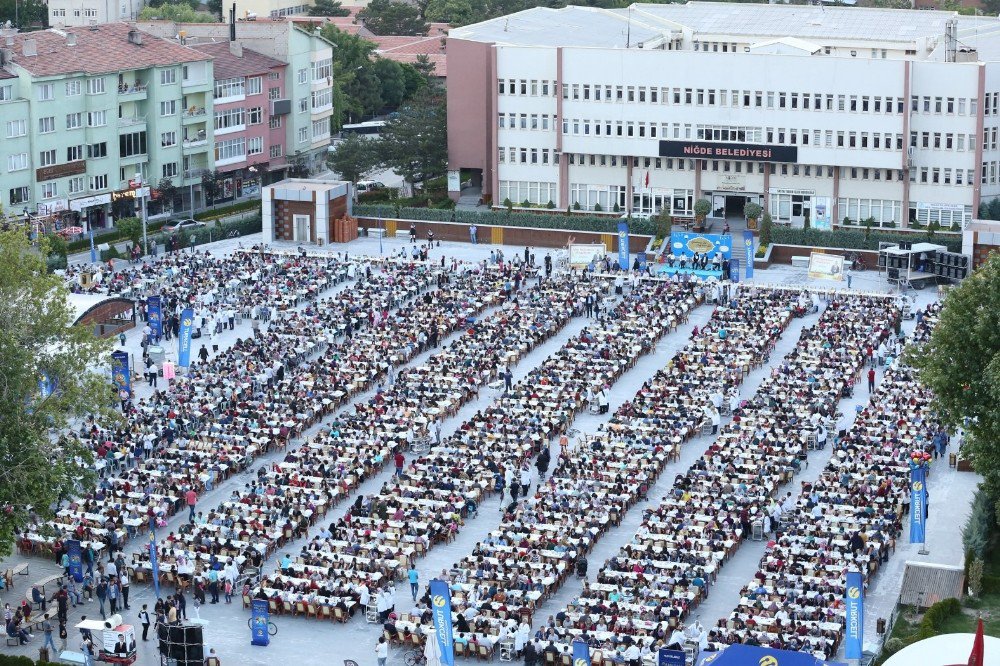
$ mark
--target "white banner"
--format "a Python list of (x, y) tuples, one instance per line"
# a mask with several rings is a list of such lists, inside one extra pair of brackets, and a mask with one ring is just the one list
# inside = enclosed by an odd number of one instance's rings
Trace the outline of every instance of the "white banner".
[(593, 260), (598, 260), (604, 257), (607, 251), (605, 244), (602, 243), (598, 244), (571, 244), (569, 247), (569, 262), (572, 267), (583, 267), (588, 265)]
[(844, 257), (840, 255), (828, 254), (814, 252), (810, 254), (810, 259), (808, 269), (808, 276), (812, 279), (825, 279), (841, 281), (844, 279)]

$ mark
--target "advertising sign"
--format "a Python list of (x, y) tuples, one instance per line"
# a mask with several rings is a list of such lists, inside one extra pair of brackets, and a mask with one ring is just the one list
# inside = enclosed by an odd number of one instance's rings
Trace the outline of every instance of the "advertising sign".
[(571, 267), (576, 268), (586, 267), (593, 261), (599, 260), (604, 257), (607, 251), (606, 246), (602, 243), (598, 244), (571, 244), (569, 247), (569, 262)]
[(710, 159), (771, 162), (785, 162), (792, 163), (797, 161), (797, 146), (752, 144), (744, 143), (729, 143), (690, 141), (660, 140), (659, 145), (659, 156), (664, 157), (698, 159)]
[(844, 257), (840, 255), (826, 254), (813, 251), (810, 255), (810, 259), (808, 267), (808, 277), (811, 279), (825, 279), (841, 281), (844, 279)]

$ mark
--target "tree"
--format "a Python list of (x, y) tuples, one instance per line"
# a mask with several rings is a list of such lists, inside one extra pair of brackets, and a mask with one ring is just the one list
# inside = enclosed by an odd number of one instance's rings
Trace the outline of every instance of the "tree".
[(350, 11), (344, 8), (339, 0), (315, 0), (315, 4), (309, 8), (308, 15), (311, 16), (334, 17), (342, 17), (350, 15)]
[(384, 107), (392, 109), (398, 108), (405, 98), (407, 93), (406, 86), (407, 82), (401, 64), (386, 58), (377, 58), (372, 65), (372, 71), (380, 86), (380, 95)]
[(392, 0), (372, 0), (367, 7), (358, 13), (358, 18), (364, 23), (365, 27), (377, 35), (426, 35), (429, 26), (423, 21), (417, 8), (405, 3)]
[(223, 11), (222, 0), (206, 0), (205, 4), (209, 11), (212, 15), (218, 17), (219, 22), (224, 20)]
[[(109, 357), (110, 342), (95, 337), (90, 326), (73, 326), (74, 316), (62, 278), (45, 272), (47, 242), (43, 242), (41, 253), (32, 248), (24, 234), (18, 231), (0, 232), (0, 367), (4, 368), (0, 390), (0, 556), (9, 554), (15, 541), (15, 532), (29, 522), (32, 511), (43, 520), (50, 518), (56, 500), (76, 493), (79, 484), (88, 485), (93, 479), (91, 452), (71, 436), (54, 441), (49, 432), (65, 430), (70, 424), (92, 413), (106, 424), (115, 419), (112, 410), (113, 395), (109, 375), (92, 369)], [(76, 462), (78, 455), (84, 462), (83, 467)]]
[(704, 220), (711, 211), (711, 203), (706, 199), (698, 199), (694, 205), (694, 212), (696, 217), (699, 221)]
[(425, 18), (430, 21), (447, 23), (453, 26), (458, 27), (482, 21), (488, 17), (485, 6), (473, 0), (430, 0), (424, 14)]
[(135, 245), (140, 243), (142, 235), (142, 221), (136, 217), (129, 217), (116, 220), (115, 225), (119, 232)]
[(222, 177), (220, 172), (206, 169), (202, 173), (202, 190), (205, 198), (206, 204), (209, 204), (217, 198), (221, 191), (221, 183)]
[(951, 429), (963, 427), (967, 439), (962, 451), (969, 451), (975, 470), (983, 476), (987, 492), (993, 497), (1000, 497), (1000, 408), (1000, 321), (1000, 254), (991, 254), (987, 262), (945, 296), (939, 321), (929, 340), (911, 352), (907, 360), (919, 370), (921, 382), (934, 392), (934, 409), (939, 419)]
[(173, 183), (171, 178), (162, 178), (159, 182), (155, 189), (158, 193), (164, 210), (168, 208), (172, 210), (179, 192), (179, 188)]
[(418, 54), (415, 61), (412, 66), (419, 73), (426, 78), (430, 78), (433, 74), (436, 67), (436, 64), (430, 60), (428, 54)]
[(200, 12), (193, 9), (187, 4), (179, 3), (166, 3), (156, 7), (144, 7), (138, 16), (142, 20), (160, 19), (177, 22), (198, 23), (219, 23), (219, 18), (205, 12)]
[(337, 144), (336, 148), (327, 161), (328, 166), (344, 180), (355, 183), (366, 178), (378, 169), (378, 156), (374, 144), (380, 139), (370, 139), (354, 134), (349, 134), (344, 140)]
[(772, 243), (773, 227), (773, 220), (769, 212), (764, 211), (760, 226), (760, 245), (769, 245)]
[(0, 23), (10, 22), (13, 27), (22, 28), (34, 26), (48, 27), (48, 5), (40, 0), (0, 0)]
[(443, 93), (431, 88), (423, 88), (405, 105), (401, 107), (397, 116), (389, 120), (383, 128), (377, 146), (379, 161), (384, 167), (392, 169), (413, 186), (430, 179), (444, 174), (447, 169), (447, 142), (445, 97)]

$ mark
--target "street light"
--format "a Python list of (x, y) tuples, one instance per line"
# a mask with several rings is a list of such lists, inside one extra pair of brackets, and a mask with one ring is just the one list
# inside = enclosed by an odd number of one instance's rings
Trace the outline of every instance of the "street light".
[(139, 185), (138, 191), (141, 196), (141, 216), (143, 240), (143, 251), (144, 255), (148, 255), (147, 220), (146, 197), (142, 195), (143, 181), (141, 172), (135, 174), (135, 179)]

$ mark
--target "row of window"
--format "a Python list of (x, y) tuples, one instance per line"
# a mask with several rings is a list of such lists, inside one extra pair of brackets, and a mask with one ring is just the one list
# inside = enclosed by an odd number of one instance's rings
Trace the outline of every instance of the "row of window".
[(498, 79), (498, 94), (503, 95), (532, 96), (541, 96), (546, 97), (555, 95), (556, 87), (555, 81), (548, 80), (522, 79)]
[[(80, 194), (86, 191), (85, 184), (89, 183), (89, 190), (96, 191), (108, 188), (108, 175), (90, 176), (88, 180), (85, 176), (71, 177), (67, 182), (66, 194)], [(22, 186), (9, 189), (9, 199), (11, 205), (26, 204), (30, 199), (30, 186)], [(59, 181), (48, 181), (39, 184), (39, 199), (51, 199), (60, 196)]]
[[(82, 16), (85, 18), (96, 18), (98, 14), (96, 8), (76, 8), (72, 10), (72, 16), (79, 18)], [(52, 18), (64, 18), (68, 15), (66, 8), (52, 9)]]
[(550, 202), (555, 203), (558, 199), (558, 188), (556, 183), (552, 182), (522, 181), (503, 181), (499, 182), (499, 195), (497, 200), (502, 202), (508, 200), (515, 205), (526, 202), (537, 205), (544, 205)]
[(995, 115), (1000, 115), (1000, 92), (985, 93), (984, 104), (984, 115), (988, 116)]
[(1000, 183), (1000, 170), (997, 169), (1000, 162), (994, 161), (982, 163), (981, 180), (981, 184), (996, 184)]
[(516, 148), (512, 147), (508, 148), (500, 147), (498, 150), (498, 161), (501, 163), (541, 164), (546, 165), (550, 164), (550, 157), (552, 164), (558, 164), (559, 160), (558, 153), (553, 149), (523, 148)]

